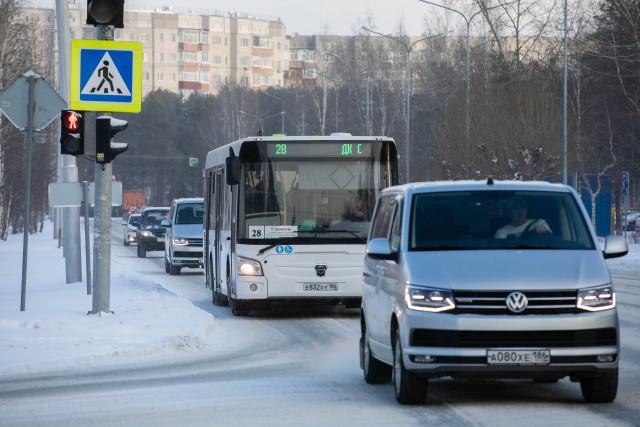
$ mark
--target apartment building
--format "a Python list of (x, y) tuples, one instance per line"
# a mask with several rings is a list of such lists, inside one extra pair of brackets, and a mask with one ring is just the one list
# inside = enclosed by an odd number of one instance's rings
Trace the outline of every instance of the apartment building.
[[(230, 84), (246, 86), (258, 90), (263, 90), (271, 86), (284, 86), (289, 57), (289, 50), (285, 25), (276, 17), (260, 16), (243, 13), (214, 10), (183, 10), (171, 8), (162, 8), (153, 10), (124, 10), (124, 28), (115, 30), (115, 41), (141, 41), (143, 50), (142, 79), (143, 96), (153, 90), (162, 89), (177, 93), (186, 98), (193, 93), (215, 94), (222, 85)], [(86, 10), (76, 2), (70, 2), (69, 13), (71, 39), (96, 39), (96, 28), (86, 24)], [(55, 8), (45, 7), (47, 2), (39, 2), (43, 4), (25, 10), (29, 13), (38, 16), (43, 38), (48, 41), (56, 31)], [(56, 60), (57, 46), (50, 50), (52, 62)]]

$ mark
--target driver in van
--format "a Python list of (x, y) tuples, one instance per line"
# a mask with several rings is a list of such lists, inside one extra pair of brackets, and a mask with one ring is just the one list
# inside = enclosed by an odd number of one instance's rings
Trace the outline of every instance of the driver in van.
[(544, 219), (530, 219), (528, 216), (528, 208), (526, 200), (521, 197), (515, 197), (509, 202), (508, 206), (510, 217), (510, 223), (497, 230), (494, 236), (496, 238), (519, 238), (523, 233), (528, 232), (540, 234), (547, 233), (551, 233), (551, 229)]

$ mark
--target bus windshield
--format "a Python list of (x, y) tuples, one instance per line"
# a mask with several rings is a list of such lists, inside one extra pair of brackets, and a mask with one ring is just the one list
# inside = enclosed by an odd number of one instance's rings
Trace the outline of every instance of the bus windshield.
[(262, 161), (246, 162), (242, 164), (242, 178), (239, 186), (238, 223), (238, 240), (245, 243), (272, 244), (285, 239), (289, 242), (301, 244), (308, 243), (363, 243), (366, 239), (376, 198), (380, 190), (386, 187), (387, 172), (385, 164), (369, 154), (361, 157), (333, 157), (321, 158), (305, 157), (285, 158), (268, 156)]

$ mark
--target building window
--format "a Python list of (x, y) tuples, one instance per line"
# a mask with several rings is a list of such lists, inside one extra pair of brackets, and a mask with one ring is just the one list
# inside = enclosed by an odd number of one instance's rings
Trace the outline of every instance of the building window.
[(159, 42), (164, 42), (164, 34), (162, 33), (158, 33), (157, 36)]
[(142, 75), (142, 80), (145, 81), (149, 81), (149, 72), (143, 72)]
[(163, 81), (163, 74), (162, 72), (158, 72), (157, 74), (156, 72), (156, 81), (160, 82)]
[(164, 54), (162, 53), (158, 53), (158, 62), (164, 62)]
[(221, 56), (216, 56), (218, 55), (214, 56), (213, 61), (214, 65), (220, 65), (222, 64), (222, 60)]
[(148, 42), (149, 40), (149, 34), (147, 33), (141, 33), (140, 36), (140, 41), (144, 42)]
[(171, 43), (175, 43), (176, 41), (176, 34), (172, 33), (171, 35), (170, 33), (169, 39)]
[(143, 52), (142, 59), (142, 61), (146, 63), (149, 62), (149, 54), (147, 52)]
[(249, 47), (249, 39), (245, 38), (242, 38), (240, 42), (241, 47)]
[(212, 44), (216, 45), (220, 45), (221, 43), (221, 37), (219, 36), (212, 36)]

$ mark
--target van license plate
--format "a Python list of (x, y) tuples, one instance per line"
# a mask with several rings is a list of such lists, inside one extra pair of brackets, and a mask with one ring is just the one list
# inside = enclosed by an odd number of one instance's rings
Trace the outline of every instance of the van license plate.
[(303, 286), (303, 290), (306, 291), (338, 291), (338, 284), (336, 283), (304, 283)]
[(487, 363), (490, 365), (548, 365), (550, 362), (550, 350), (546, 349), (538, 349), (534, 350), (487, 350)]

